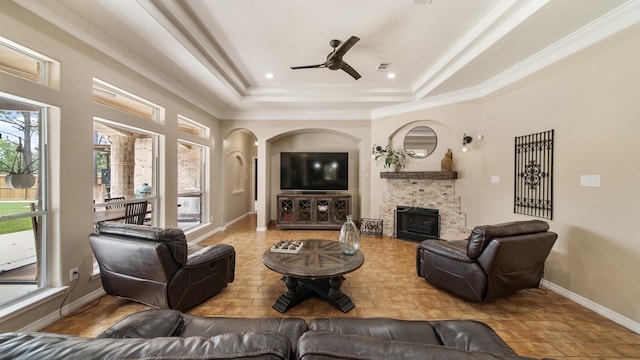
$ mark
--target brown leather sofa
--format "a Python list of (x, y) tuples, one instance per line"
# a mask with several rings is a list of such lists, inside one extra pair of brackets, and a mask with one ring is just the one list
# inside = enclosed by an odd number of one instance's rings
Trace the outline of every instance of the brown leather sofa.
[(158, 308), (185, 310), (198, 304), (218, 293), (235, 279), (235, 251), (232, 246), (224, 244), (209, 246), (201, 246), (188, 243), (181, 229), (165, 229), (139, 225), (110, 222), (100, 223), (94, 233), (89, 234), (89, 240), (99, 266), (103, 288), (107, 294), (132, 300)]
[(519, 356), (486, 324), (471, 320), (415, 321), (382, 318), (335, 318), (313, 319), (308, 323), (298, 318), (266, 318), (258, 319), (194, 316), (171, 310), (147, 310), (130, 315), (105, 331), (96, 338), (91, 338), (45, 333), (10, 333), (0, 334), (0, 359), (34, 359), (61, 360), (84, 359), (276, 359), (281, 360), (392, 359), (397, 360), (434, 358), (479, 360), (488, 359), (526, 359)]
[(467, 240), (444, 241), (432, 239), (423, 241), (417, 248), (416, 265), (418, 275), (425, 278), (429, 283), (467, 300), (479, 302), (487, 302), (497, 297), (523, 289), (538, 287), (543, 276), (545, 262), (557, 238), (557, 234), (549, 231), (549, 224), (540, 220), (531, 220), (475, 227)]

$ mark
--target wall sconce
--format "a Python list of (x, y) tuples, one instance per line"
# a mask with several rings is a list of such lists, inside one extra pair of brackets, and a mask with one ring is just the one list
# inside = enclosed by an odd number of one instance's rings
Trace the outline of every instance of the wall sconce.
[(468, 134), (464, 134), (463, 137), (462, 142), (462, 146), (461, 150), (464, 152), (466, 152), (469, 150), (467, 146), (469, 144), (473, 141), (473, 139), (472, 137), (467, 135)]

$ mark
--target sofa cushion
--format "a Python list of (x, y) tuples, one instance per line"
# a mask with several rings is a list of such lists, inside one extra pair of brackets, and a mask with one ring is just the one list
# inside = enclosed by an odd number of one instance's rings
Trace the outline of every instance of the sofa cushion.
[(182, 230), (178, 228), (159, 228), (133, 224), (129, 224), (114, 222), (103, 222), (98, 225), (98, 233), (103, 234), (116, 235), (129, 237), (156, 242), (164, 243), (169, 247), (174, 258), (178, 264), (185, 264), (188, 253), (188, 248), (186, 238)]
[(544, 232), (549, 230), (549, 226), (547, 222), (540, 220), (532, 220), (528, 221), (520, 221), (491, 225), (476, 226), (473, 230), (467, 246), (467, 256), (472, 259), (477, 258), (482, 252), (491, 240), (496, 238), (540, 232)]
[(114, 339), (104, 338), (96, 339), (41, 333), (6, 333), (0, 335), (0, 360), (21, 360), (44, 359), (50, 360), (123, 359), (131, 360), (140, 359), (184, 360), (227, 359), (288, 360), (291, 353), (289, 339), (284, 336), (276, 334), (250, 333), (230, 333), (208, 338), (202, 337), (167, 337), (148, 339)]
[(525, 359), (516, 355), (495, 354), (486, 352), (468, 351), (436, 345), (430, 345), (408, 342), (383, 340), (365, 336), (349, 334), (349, 335), (310, 330), (300, 338), (297, 351), (299, 360), (316, 360), (343, 359), (364, 360), (391, 359), (395, 360), (436, 359), (499, 360), (510, 360)]
[(418, 321), (402, 320), (386, 318), (319, 318), (310, 320), (309, 325), (309, 330), (332, 332), (331, 333), (360, 335), (385, 340), (398, 340), (423, 344), (433, 344), (440, 345), (441, 343), (438, 336), (429, 322), (425, 321)]
[(157, 310), (153, 309), (134, 313), (126, 317), (97, 336), (97, 338), (145, 338), (166, 337), (175, 336), (182, 328), (184, 322), (182, 313), (180, 311), (165, 309)]
[(296, 318), (254, 318), (206, 317), (183, 314), (184, 322), (181, 332), (175, 335), (183, 337), (198, 336), (210, 337), (232, 332), (243, 332), (248, 331), (264, 333), (277, 333), (288, 337), (292, 348), (295, 348), (298, 339), (307, 329), (307, 324), (304, 319)]
[(445, 320), (441, 321), (432, 321), (434, 328), (444, 346), (470, 351), (480, 351), (508, 355), (517, 355), (499, 336), (493, 329), (484, 323), (472, 320)]

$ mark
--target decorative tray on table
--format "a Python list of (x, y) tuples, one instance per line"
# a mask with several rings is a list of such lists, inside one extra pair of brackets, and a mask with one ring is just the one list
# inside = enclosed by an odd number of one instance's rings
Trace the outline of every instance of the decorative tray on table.
[(303, 242), (296, 240), (281, 240), (276, 243), (272, 246), (270, 250), (271, 252), (282, 253), (295, 254), (299, 253), (303, 246)]

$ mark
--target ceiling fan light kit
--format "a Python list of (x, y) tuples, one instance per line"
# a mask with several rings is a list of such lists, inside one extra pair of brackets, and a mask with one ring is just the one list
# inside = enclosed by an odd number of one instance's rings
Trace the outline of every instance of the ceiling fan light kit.
[(357, 81), (361, 76), (356, 70), (343, 60), (343, 56), (361, 39), (355, 36), (351, 36), (348, 40), (344, 42), (335, 39), (330, 41), (330, 46), (333, 47), (333, 51), (327, 55), (327, 58), (325, 62), (320, 64), (312, 65), (296, 66), (290, 68), (294, 70), (303, 69), (326, 68), (333, 70), (343, 70)]

